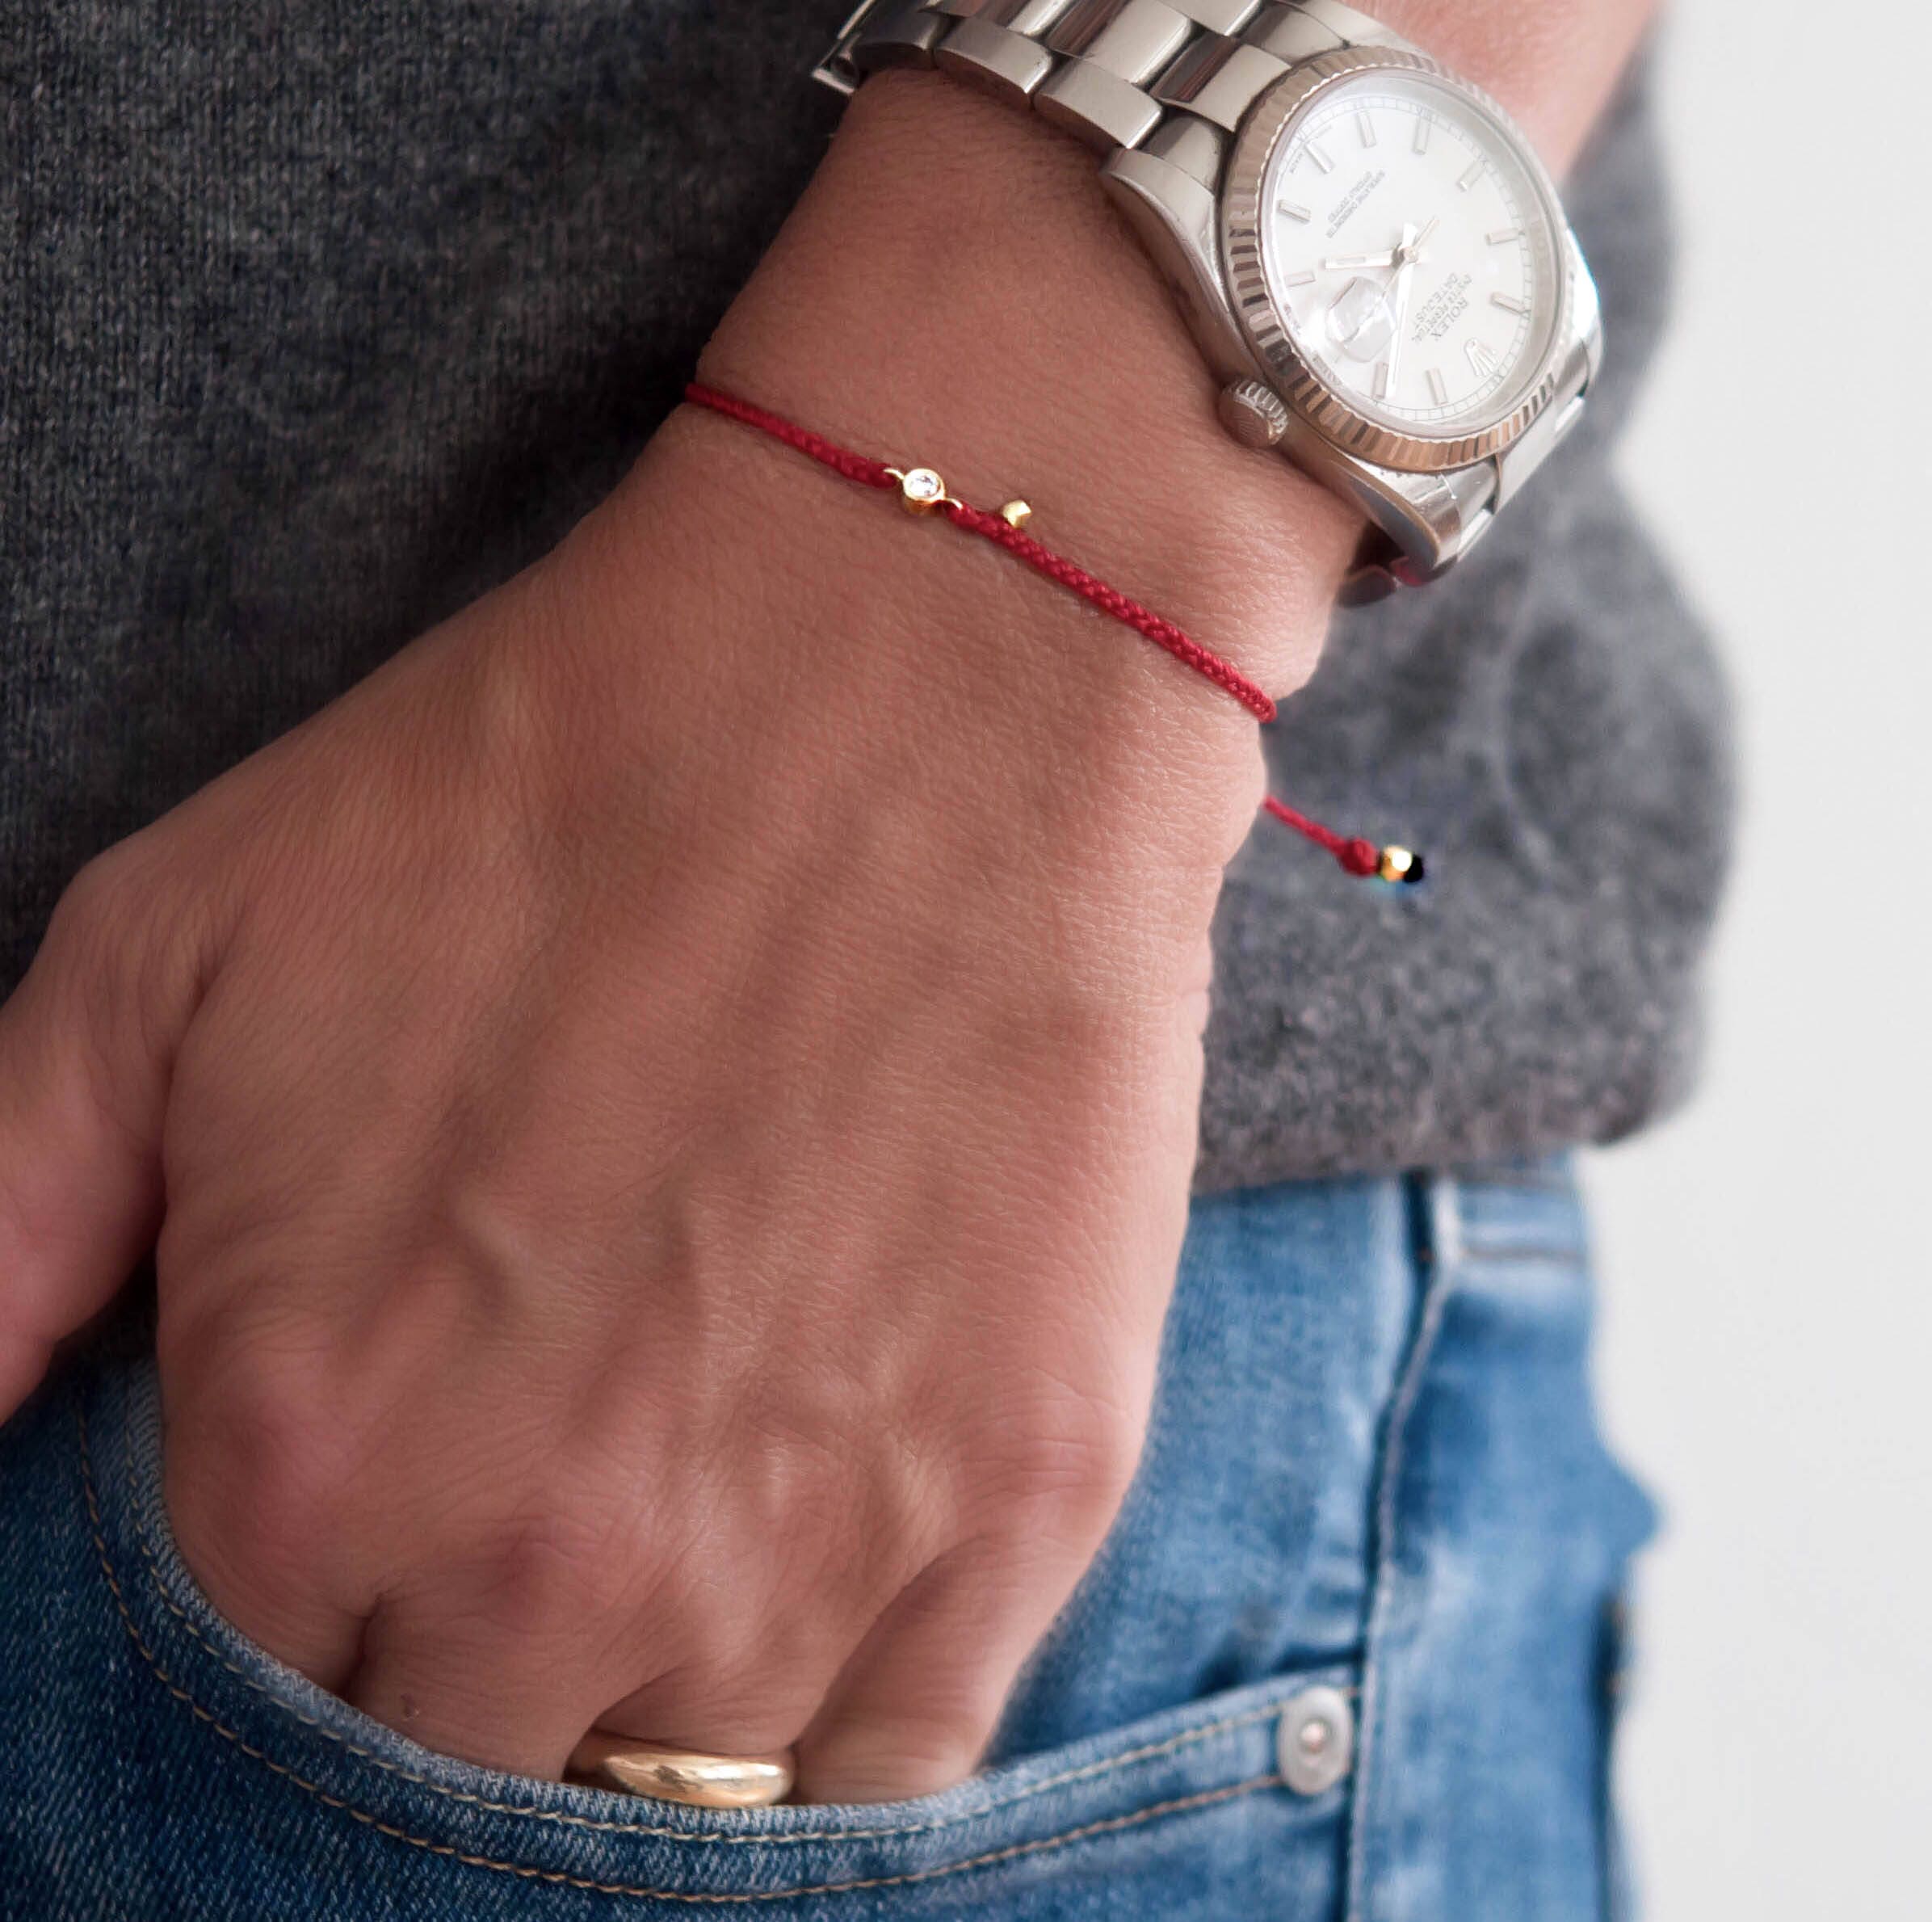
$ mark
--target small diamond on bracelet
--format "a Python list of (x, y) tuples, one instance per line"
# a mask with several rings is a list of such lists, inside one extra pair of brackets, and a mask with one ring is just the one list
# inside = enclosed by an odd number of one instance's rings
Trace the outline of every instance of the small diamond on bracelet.
[(899, 476), (902, 504), (909, 512), (920, 515), (929, 514), (947, 503), (948, 497), (943, 480), (938, 473), (928, 468), (919, 467), (908, 471)]

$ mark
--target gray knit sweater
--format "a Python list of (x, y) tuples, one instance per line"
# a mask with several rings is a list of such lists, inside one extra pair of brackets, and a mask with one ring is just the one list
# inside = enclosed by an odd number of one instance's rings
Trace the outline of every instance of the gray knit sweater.
[[(15, 0), (0, 27), (0, 990), (26, 965), (58, 890), (79, 862), (329, 700), (415, 633), (539, 554), (614, 482), (670, 406), (711, 326), (812, 170), (836, 111), (802, 76), (842, 7), (819, 0), (330, 0), (269, 11), (195, 0), (158, 11), (96, 0)], [(1657, 326), (1664, 244), (1648, 141), (1628, 104), (1581, 176), (1573, 208), (1604, 284), (1612, 358), (1589, 426), (1453, 583), (1342, 620), (1317, 681), (1273, 732), (1278, 782), (1303, 806), (1429, 851), (1435, 879), (1420, 891), (1356, 883), (1279, 831), (1258, 834), (1236, 868), (1220, 916), (1200, 1177), (1203, 1186), (1456, 1160), (1614, 1135), (1643, 1121), (1683, 1087), (1692, 1049), (1695, 978), (1721, 864), (1728, 810), (1721, 694), (1705, 646), (1633, 524), (1606, 469), (1606, 446)]]

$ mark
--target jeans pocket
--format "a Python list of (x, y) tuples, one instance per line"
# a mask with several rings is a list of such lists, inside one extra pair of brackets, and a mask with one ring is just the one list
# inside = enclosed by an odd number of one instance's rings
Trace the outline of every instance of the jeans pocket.
[[(149, 1778), (124, 1791), (166, 1804), (171, 1848), (195, 1855), (232, 1899), (254, 1890), (252, 1914), (485, 1918), (621, 1912), (687, 1915), (692, 1907), (756, 1905), (766, 1915), (1245, 1916), (1266, 1909), (1290, 1922), (1335, 1913), (1348, 1785), (1346, 1765), (1308, 1772), (1307, 1705), (1327, 1704), (1345, 1744), (1355, 1676), (1345, 1667), (1280, 1675), (996, 1768), (944, 1794), (893, 1805), (709, 1811), (497, 1773), (426, 1752), (313, 1685), (244, 1638), (205, 1600), (174, 1550), (162, 1498), (159, 1396), (145, 1361), (100, 1376), (83, 1397), (78, 1447), (94, 1546), (130, 1651), (119, 1724), (142, 1731), (120, 1763), (149, 1757)], [(275, 1905), (261, 1890), (300, 1882), (313, 1865), (329, 1882)], [(202, 1911), (224, 1912), (212, 1889)]]

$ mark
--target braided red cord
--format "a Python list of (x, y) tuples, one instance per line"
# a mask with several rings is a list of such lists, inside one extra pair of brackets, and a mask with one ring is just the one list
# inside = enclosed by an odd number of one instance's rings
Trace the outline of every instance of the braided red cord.
[(1225, 692), (1264, 724), (1277, 717), (1276, 703), (1256, 683), (1174, 624), (1094, 576), (997, 515), (962, 503), (943, 510), (954, 523), (1002, 546), (1043, 575), (1061, 584), (1162, 648), (1184, 665)]
[(896, 490), (900, 483), (886, 465), (840, 447), (822, 436), (744, 400), (694, 381), (687, 385), (687, 399), (763, 432), (856, 482), (882, 490)]
[(1365, 838), (1342, 836), (1321, 823), (1291, 807), (1273, 795), (1267, 795), (1263, 804), (1266, 812), (1333, 856), (1347, 873), (1362, 877), (1377, 877), (1381, 873), (1381, 850)]
[[(1140, 633), (1228, 694), (1264, 723), (1276, 718), (1276, 704), (1263, 689), (1178, 627), (994, 514), (957, 502), (947, 502), (941, 510), (954, 524), (998, 544), (1040, 572)], [(694, 382), (687, 388), (687, 398), (770, 435), (850, 479), (881, 490), (895, 490), (900, 483), (892, 469), (744, 400)]]
[[(1180, 662), (1227, 693), (1264, 724), (1276, 718), (1277, 705), (1262, 688), (1177, 626), (995, 514), (950, 498), (939, 509), (953, 524), (1002, 546), (1042, 575), (1060, 584), (1160, 646)], [(693, 381), (685, 389), (687, 400), (762, 432), (855, 482), (883, 490), (897, 490), (901, 475), (887, 465), (850, 450), (753, 403)], [(1363, 838), (1342, 836), (1270, 795), (1264, 802), (1270, 814), (1326, 852), (1350, 875), (1372, 878), (1385, 873), (1382, 850)]]

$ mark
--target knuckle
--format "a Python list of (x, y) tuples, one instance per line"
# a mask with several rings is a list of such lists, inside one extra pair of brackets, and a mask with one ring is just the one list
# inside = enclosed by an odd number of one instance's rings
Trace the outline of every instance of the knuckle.
[(152, 1016), (171, 1021), (206, 970), (219, 938), (206, 891), (181, 866), (173, 835), (158, 824), (93, 857), (74, 877), (57, 904), (41, 952), (60, 995), (68, 996), (92, 1033), (108, 1045), (152, 1043), (156, 1038), (145, 1024)]
[(144, 834), (121, 842), (91, 858), (74, 877), (57, 904), (49, 939), (87, 950), (120, 942), (146, 923), (159, 893), (163, 866), (157, 843)]
[(241, 1365), (204, 1374), (199, 1388), (170, 1410), (166, 1459), (167, 1499), (177, 1536), (198, 1572), (208, 1564), (225, 1587), (256, 1592), (280, 1588), (301, 1579), (335, 1541), (349, 1475), (341, 1437), (327, 1409), (299, 1369)]
[(546, 1640), (571, 1638), (628, 1613), (636, 1604), (638, 1583), (631, 1558), (598, 1517), (586, 1512), (579, 1498), (567, 1493), (546, 1500), (486, 1530), (477, 1573), (477, 1603), (497, 1627), (513, 1635)]
[(1094, 1397), (1056, 1396), (1005, 1445), (1002, 1495), (1018, 1514), (1032, 1518), (1044, 1512), (1078, 1534), (1098, 1533), (1111, 1521), (1138, 1468), (1143, 1426), (1122, 1410)]

